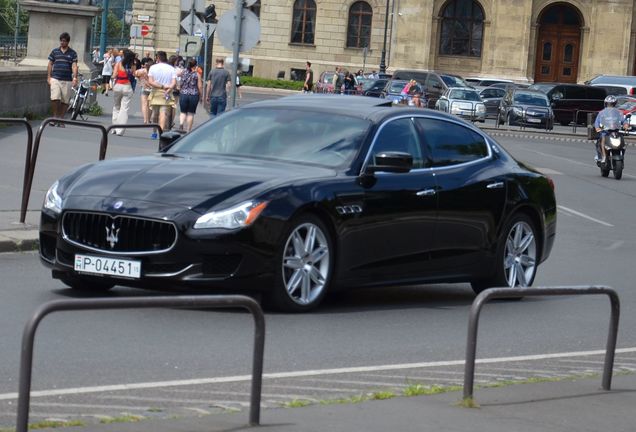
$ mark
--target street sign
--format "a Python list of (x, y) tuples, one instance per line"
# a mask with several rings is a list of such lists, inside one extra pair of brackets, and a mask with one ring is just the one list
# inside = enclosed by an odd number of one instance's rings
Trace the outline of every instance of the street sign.
[(194, 6), (195, 11), (200, 13), (204, 13), (206, 5), (204, 0), (181, 0), (181, 11), (188, 12), (186, 11), (191, 11), (192, 7)]
[(199, 31), (199, 32), (204, 33), (205, 31), (205, 25), (198, 16), (189, 13), (180, 23), (181, 26), (189, 35), (192, 30), (192, 33)]
[(201, 50), (202, 42), (200, 36), (194, 36), (180, 35), (180, 44), (179, 51), (182, 55), (186, 57), (190, 57), (197, 56)]
[(143, 37), (147, 37), (150, 32), (150, 27), (147, 25), (141, 25), (141, 30), (140, 30), (142, 38)]
[(130, 27), (130, 38), (138, 38), (142, 37), (141, 29), (141, 25), (137, 24), (132, 24)]
[(137, 17), (137, 21), (142, 22), (146, 22), (150, 21), (150, 16), (148, 15), (138, 15)]
[[(249, 10), (243, 9), (243, 20), (241, 28), (240, 52), (248, 51), (254, 47), (258, 42), (260, 38), (260, 22), (257, 16)], [(231, 10), (224, 13), (219, 20), (216, 33), (223, 46), (229, 50), (233, 50), (236, 26), (235, 11)]]

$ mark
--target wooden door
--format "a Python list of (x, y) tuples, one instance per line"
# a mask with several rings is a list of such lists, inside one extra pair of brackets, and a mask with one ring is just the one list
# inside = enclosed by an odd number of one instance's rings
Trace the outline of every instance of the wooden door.
[(541, 27), (537, 45), (535, 68), (535, 82), (552, 82), (577, 83), (580, 39), (580, 31), (578, 27), (568, 26), (550, 26)]

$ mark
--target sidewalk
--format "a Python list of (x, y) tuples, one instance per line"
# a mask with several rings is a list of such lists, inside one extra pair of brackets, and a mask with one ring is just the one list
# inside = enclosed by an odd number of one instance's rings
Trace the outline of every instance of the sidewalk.
[[(458, 407), (461, 391), (430, 396), (398, 397), (386, 400), (328, 405), (315, 405), (299, 408), (285, 408), (262, 410), (259, 430), (285, 432), (352, 432), (356, 431), (385, 432), (536, 432), (633, 432), (636, 428), (636, 374), (615, 376), (612, 390), (608, 392), (600, 390), (600, 377), (581, 380), (511, 385), (499, 388), (477, 389), (474, 397), (480, 408)], [(248, 409), (239, 413), (159, 420), (143, 420), (138, 422), (72, 427), (73, 432), (194, 432), (240, 431), (254, 429), (248, 426)]]

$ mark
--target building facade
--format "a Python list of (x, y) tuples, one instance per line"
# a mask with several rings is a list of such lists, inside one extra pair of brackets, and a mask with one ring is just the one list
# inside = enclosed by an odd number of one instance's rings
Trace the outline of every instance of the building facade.
[[(469, 76), (498, 77), (530, 82), (541, 81), (582, 82), (599, 74), (633, 75), (636, 55), (636, 0), (273, 0), (260, 0), (250, 7), (260, 19), (260, 40), (256, 46), (240, 56), (250, 59), (254, 76), (273, 78), (283, 75), (288, 80), (294, 73), (303, 71), (306, 60), (312, 61), (315, 73), (341, 66), (350, 70), (378, 71), (383, 60), (388, 72), (399, 69), (439, 70)], [(180, 22), (188, 12), (181, 12), (179, 2), (172, 0), (134, 0), (133, 17), (149, 18), (150, 33), (144, 42), (146, 46), (173, 54), (179, 46)], [(235, 7), (234, 0), (213, 0), (219, 17)], [(212, 56), (231, 56), (229, 50), (221, 46), (217, 39), (211, 46)]]

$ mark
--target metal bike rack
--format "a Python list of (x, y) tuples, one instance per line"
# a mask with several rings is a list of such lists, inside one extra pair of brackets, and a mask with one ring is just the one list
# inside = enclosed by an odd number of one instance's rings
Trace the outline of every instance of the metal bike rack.
[(609, 287), (603, 286), (565, 286), (560, 287), (516, 288), (492, 288), (484, 291), (476, 297), (470, 309), (464, 377), (463, 398), (468, 399), (473, 397), (474, 378), (477, 341), (478, 321), (482, 307), (487, 301), (497, 298), (509, 298), (546, 296), (583, 295), (604, 294), (609, 296), (611, 304), (611, 318), (607, 341), (602, 384), (603, 389), (609, 391), (611, 386), (612, 372), (616, 347), (620, 310), (620, 302), (616, 291)]
[(42, 134), (46, 126), (53, 123), (59, 123), (83, 127), (101, 130), (102, 136), (100, 144), (99, 160), (103, 160), (105, 156), (107, 143), (106, 134), (106, 129), (100, 124), (90, 123), (73, 120), (67, 120), (50, 117), (43, 121), (39, 127), (34, 140), (32, 154), (30, 155), (30, 159), (28, 171), (28, 175), (25, 176), (25, 186), (23, 189), (23, 197), (21, 211), (21, 215), (26, 213), (30, 196), (37, 159)]
[(30, 124), (26, 118), (0, 118), (0, 123), (7, 124), (21, 124), (25, 126), (27, 131), (27, 146), (23, 180), (22, 201), (20, 215), (20, 223), (24, 223), (26, 218), (27, 204), (24, 200), (28, 201), (27, 188), (27, 184), (29, 173), (30, 161), (33, 143), (33, 132)]
[(107, 298), (51, 301), (40, 306), (26, 324), (23, 332), (20, 365), (16, 432), (27, 432), (29, 415), (32, 368), (35, 332), (39, 324), (44, 317), (52, 312), (61, 311), (148, 308), (168, 307), (191, 308), (227, 308), (240, 307), (248, 310), (253, 316), (255, 325), (249, 422), (250, 426), (259, 425), (263, 367), (265, 332), (265, 322), (262, 310), (256, 301), (249, 297), (239, 295), (227, 296), (202, 295), (204, 296), (176, 296), (125, 298)]

